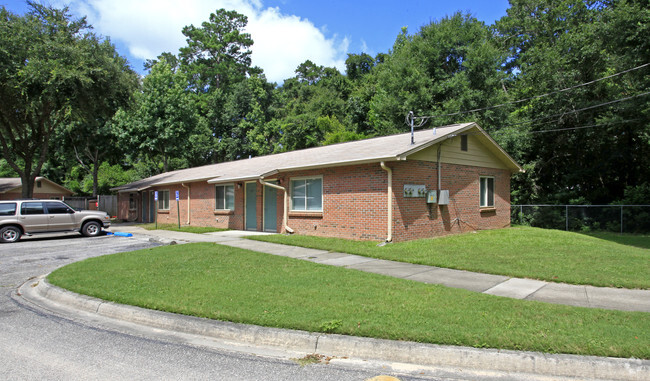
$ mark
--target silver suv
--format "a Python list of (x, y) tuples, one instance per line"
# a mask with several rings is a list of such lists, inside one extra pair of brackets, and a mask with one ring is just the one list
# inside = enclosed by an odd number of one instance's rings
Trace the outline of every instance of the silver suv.
[(10, 201), (0, 201), (0, 242), (7, 243), (18, 241), (22, 235), (29, 235), (43, 233), (74, 231), (78, 231), (85, 236), (98, 236), (104, 228), (110, 227), (110, 218), (106, 212), (98, 211), (77, 211), (63, 202), (55, 200), (12, 200)]

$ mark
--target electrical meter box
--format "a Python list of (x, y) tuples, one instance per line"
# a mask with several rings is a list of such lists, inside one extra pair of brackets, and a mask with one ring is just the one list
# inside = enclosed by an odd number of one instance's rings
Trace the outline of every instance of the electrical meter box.
[(440, 205), (448, 205), (449, 203), (449, 190), (441, 190), (440, 193), (438, 201), (439, 206)]
[(432, 190), (427, 193), (427, 203), (429, 204), (433, 204), (437, 203), (437, 192), (436, 190)]

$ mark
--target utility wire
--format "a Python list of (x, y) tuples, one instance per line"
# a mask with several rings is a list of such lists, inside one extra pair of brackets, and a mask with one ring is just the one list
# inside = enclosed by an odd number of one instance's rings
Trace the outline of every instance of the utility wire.
[[(511, 127), (524, 125), (547, 119), (558, 118), (556, 121), (560, 121), (560, 118), (566, 115), (571, 114), (577, 113), (588, 110), (609, 105), (625, 101), (650, 94), (650, 90), (649, 92), (641, 93), (636, 95), (623, 98), (594, 105), (580, 109), (565, 112), (533, 119), (527, 121), (516, 123), (509, 124), (509, 125), (505, 127)], [(570, 128), (551, 130), (535, 131), (530, 133), (552, 132), (555, 131), (562, 131), (576, 129), (581, 129), (576, 127), (577, 128)], [(414, 127), (414, 129), (420, 128), (425, 123), (421, 123)], [(634, 120), (625, 120), (623, 122), (636, 121)], [(501, 131), (501, 130), (493, 132), (496, 133)], [(589, 126), (581, 128), (587, 128), (591, 126)], [(594, 127), (600, 125), (593, 125)]]
[(603, 103), (587, 107), (580, 109), (568, 111), (561, 113), (537, 118), (522, 122), (511, 124), (511, 126), (521, 125), (525, 124), (529, 124), (538, 121), (551, 118), (560, 117), (570, 114), (578, 113), (584, 111), (617, 103), (625, 101), (642, 96), (650, 94), (650, 90), (649, 92), (641, 93), (636, 95), (623, 98)]
[[(619, 121), (603, 123), (573, 127), (561, 128), (544, 130), (534, 131), (507, 131), (502, 129), (495, 131), (491, 132), (490, 135), (505, 134), (522, 134), (520, 135), (529, 134), (536, 134), (554, 132), (558, 132), (585, 129), (625, 123), (639, 121), (638, 119), (628, 119)], [(509, 125), (505, 127), (510, 127)]]
[[(426, 116), (414, 116), (413, 119), (418, 120), (418, 124), (414, 127), (416, 128), (420, 127), (430, 119), (434, 119), (449, 116), (454, 116), (469, 113), (480, 111), (483, 111), (520, 103), (548, 96), (564, 92), (589, 85), (633, 71), (638, 70), (645, 67), (650, 66), (650, 63), (646, 63), (639, 66), (629, 69), (607, 76), (591, 81), (583, 83), (559, 90), (531, 97), (486, 107), (446, 114)], [(406, 121), (410, 125), (409, 116), (407, 114)]]

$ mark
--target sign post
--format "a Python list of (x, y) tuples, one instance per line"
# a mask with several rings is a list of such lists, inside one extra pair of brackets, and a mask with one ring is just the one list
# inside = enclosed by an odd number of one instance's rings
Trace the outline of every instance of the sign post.
[(178, 224), (178, 228), (180, 231), (180, 215), (179, 198), (179, 190), (175, 191), (175, 196), (177, 204), (177, 208)]
[(155, 209), (156, 209), (154, 214), (155, 216), (155, 228), (157, 231), (157, 220), (158, 210), (157, 212), (158, 206), (158, 191), (155, 191), (154, 194), (155, 205)]

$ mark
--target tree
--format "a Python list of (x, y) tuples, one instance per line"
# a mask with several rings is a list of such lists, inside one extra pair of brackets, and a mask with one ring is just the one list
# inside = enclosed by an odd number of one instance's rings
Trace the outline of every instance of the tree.
[[(593, 203), (608, 203), (621, 198), (626, 187), (638, 186), (650, 177), (650, 111), (647, 93), (650, 89), (649, 69), (641, 68), (601, 81), (605, 77), (650, 63), (650, 10), (641, 1), (596, 2), (577, 0), (557, 0), (553, 1), (519, 0), (513, 1), (507, 16), (498, 21), (497, 28), (511, 56), (506, 66), (515, 74), (511, 92), (515, 99), (535, 97), (529, 101), (519, 104), (513, 115), (516, 124), (512, 131), (513, 141), (520, 147), (520, 159), (527, 165), (526, 184), (515, 184), (519, 202), (568, 203), (578, 199)], [(570, 91), (554, 92), (566, 88)], [(546, 93), (551, 95), (534, 97)]]
[(79, 164), (91, 175), (93, 180), (92, 195), (96, 196), (98, 192), (98, 171), (102, 160), (112, 154), (119, 157), (123, 152), (117, 143), (117, 137), (111, 124), (111, 120), (119, 108), (127, 108), (131, 106), (134, 93), (139, 86), (137, 74), (131, 70), (125, 58), (119, 56), (108, 40), (100, 42), (95, 39), (88, 39), (91, 64), (95, 67), (103, 68), (89, 73), (90, 83), (80, 91), (80, 101), (74, 119), (66, 128), (66, 132), (69, 139), (76, 158)]
[(367, 74), (371, 71), (375, 64), (375, 60), (369, 55), (365, 53), (359, 55), (355, 54), (348, 54), (348, 57), (345, 62), (346, 64), (346, 73), (349, 79), (354, 80), (358, 79)]
[(203, 22), (200, 28), (191, 25), (183, 28), (183, 33), (187, 38), (187, 46), (180, 49), (180, 57), (183, 69), (189, 74), (192, 87), (198, 92), (209, 92), (227, 87), (244, 79), (251, 69), (250, 47), (254, 44), (249, 34), (242, 32), (247, 24), (247, 17), (234, 11), (228, 11), (220, 9), (210, 15), (209, 22)]
[(48, 145), (54, 132), (79, 115), (86, 97), (92, 92), (93, 74), (106, 69), (101, 62), (97, 62), (93, 57), (94, 49), (99, 43), (98, 38), (91, 33), (85, 19), (72, 19), (67, 8), (56, 9), (28, 1), (30, 11), (21, 17), (0, 7), (0, 99), (0, 144), (5, 160), (21, 177), (23, 190), (22, 197), (28, 198), (32, 196), (34, 181), (48, 157)]
[(412, 110), (418, 115), (438, 116), (433, 124), (439, 125), (470, 120), (476, 121), (489, 130), (497, 128), (507, 117), (507, 112), (501, 110), (475, 115), (463, 115), (459, 117), (444, 117), (443, 114), (486, 107), (507, 100), (507, 95), (502, 88), (502, 83), (508, 76), (500, 69), (505, 59), (504, 51), (499, 48), (490, 29), (483, 23), (468, 15), (457, 13), (452, 16), (422, 27), (416, 35), (408, 35), (405, 29), (399, 34), (389, 56), (384, 57), (384, 62), (375, 66), (370, 75), (375, 91), (369, 102), (368, 120), (373, 129), (372, 134), (384, 135), (405, 130), (404, 117)]
[(164, 59), (152, 65), (151, 72), (143, 79), (142, 92), (136, 95), (136, 106), (132, 112), (121, 111), (116, 115), (115, 123), (123, 141), (151, 161), (160, 163), (160, 170), (167, 172), (172, 159), (186, 158), (192, 150), (192, 135), (210, 135), (205, 131), (198, 130), (202, 126), (198, 121), (194, 99), (196, 95), (186, 91), (187, 81), (185, 74), (173, 69)]

